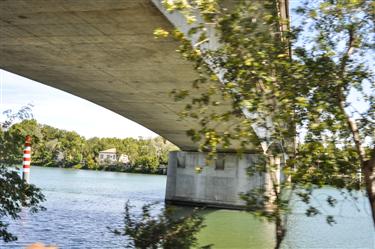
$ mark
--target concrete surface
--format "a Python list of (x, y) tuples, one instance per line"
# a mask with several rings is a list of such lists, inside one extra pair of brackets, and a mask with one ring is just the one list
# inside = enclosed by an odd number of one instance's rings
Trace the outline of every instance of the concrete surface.
[(175, 103), (169, 94), (173, 88), (190, 88), (191, 81), (197, 78), (192, 66), (175, 51), (179, 43), (172, 40), (155, 40), (152, 33), (157, 27), (169, 28), (173, 27), (151, 1), (146, 0), (4, 0), (0, 2), (0, 68), (68, 92), (98, 104), (134, 121), (152, 130), (183, 149), (192, 150), (198, 148), (184, 133), (194, 125), (193, 121), (178, 121), (177, 113), (182, 109), (184, 103)]
[[(168, 167), (166, 193), (166, 202), (174, 204), (181, 204), (202, 205), (212, 207), (228, 208), (239, 209), (243, 208), (245, 203), (240, 199), (239, 194), (244, 193), (254, 188), (261, 187), (269, 184), (269, 179), (264, 175), (256, 175), (249, 177), (246, 173), (247, 168), (256, 162), (257, 155), (251, 154), (245, 154), (241, 157), (234, 153), (218, 153), (218, 160), (206, 164), (206, 154), (199, 152), (187, 152), (178, 151), (170, 153)], [(195, 169), (201, 167), (200, 173)]]

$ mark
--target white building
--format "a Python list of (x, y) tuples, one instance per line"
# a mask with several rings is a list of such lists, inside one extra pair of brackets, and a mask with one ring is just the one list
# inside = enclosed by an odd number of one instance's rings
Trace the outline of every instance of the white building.
[(130, 160), (128, 156), (129, 155), (121, 154), (119, 157), (118, 161), (119, 163), (128, 164), (130, 163)]
[(102, 164), (108, 164), (115, 163), (117, 162), (116, 149), (117, 148), (112, 148), (110, 149), (109, 149), (102, 151), (99, 152), (99, 163)]

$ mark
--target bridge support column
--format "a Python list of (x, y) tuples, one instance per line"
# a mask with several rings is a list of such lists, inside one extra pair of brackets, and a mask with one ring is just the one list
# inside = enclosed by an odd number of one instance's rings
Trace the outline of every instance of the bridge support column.
[(206, 158), (207, 154), (200, 152), (191, 152), (177, 151), (169, 153), (166, 194), (166, 202), (172, 204), (203, 206), (222, 208), (243, 209), (245, 204), (238, 194), (247, 192), (251, 189), (261, 187), (266, 185), (269, 186), (269, 176), (256, 174), (250, 177), (246, 172), (248, 167), (254, 166), (256, 161), (259, 156), (254, 154), (244, 154), (240, 157), (235, 153), (219, 153), (217, 159), (207, 163)]

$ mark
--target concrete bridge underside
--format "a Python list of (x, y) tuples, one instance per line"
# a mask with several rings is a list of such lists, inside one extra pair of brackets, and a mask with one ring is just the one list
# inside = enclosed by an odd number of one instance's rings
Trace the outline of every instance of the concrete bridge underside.
[(140, 124), (159, 134), (184, 150), (196, 150), (197, 146), (184, 134), (194, 125), (193, 121), (178, 121), (177, 113), (181, 110), (184, 104), (174, 102), (169, 94), (172, 89), (187, 88), (197, 76), (191, 64), (185, 61), (176, 51), (178, 43), (172, 40), (158, 40), (153, 37), (153, 31), (159, 27), (172, 29), (172, 25), (150, 0), (53, 0), (49, 1), (37, 0), (1, 0), (0, 5), (0, 68), (65, 91), (86, 99), (111, 110)]

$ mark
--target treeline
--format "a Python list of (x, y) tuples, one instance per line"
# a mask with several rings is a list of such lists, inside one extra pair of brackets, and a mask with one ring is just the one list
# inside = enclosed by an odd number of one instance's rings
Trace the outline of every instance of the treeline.
[[(168, 160), (168, 152), (178, 148), (161, 137), (150, 139), (141, 139), (127, 138), (123, 139), (115, 138), (98, 138), (96, 137), (88, 139), (73, 131), (68, 131), (59, 129), (46, 125), (39, 124), (36, 120), (25, 120), (21, 122), (13, 125), (8, 130), (0, 130), (0, 161), (9, 164), (21, 164), (23, 155), (23, 146), (26, 135), (32, 135), (32, 164), (40, 166), (53, 167), (75, 168), (131, 172), (148, 173), (161, 173)], [(117, 158), (122, 154), (127, 155), (129, 159), (129, 163), (125, 165), (119, 162), (108, 164), (99, 163), (99, 152), (111, 148), (116, 148)]]

